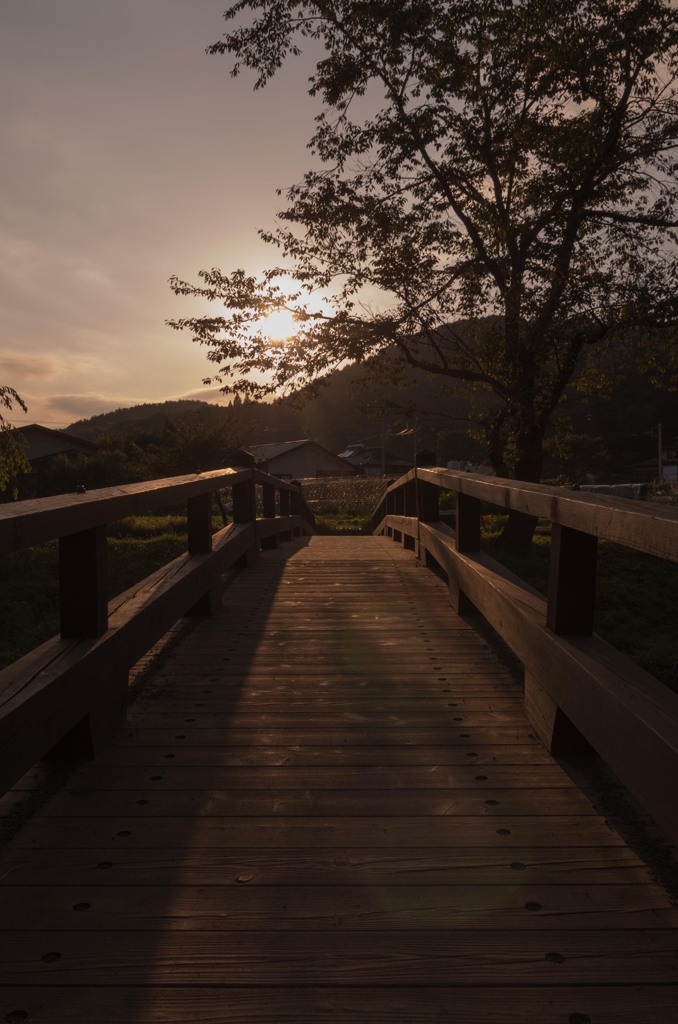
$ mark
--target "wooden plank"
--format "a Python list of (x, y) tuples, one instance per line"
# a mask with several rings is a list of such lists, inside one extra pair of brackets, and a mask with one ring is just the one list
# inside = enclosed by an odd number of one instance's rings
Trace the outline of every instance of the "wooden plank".
[[(536, 738), (529, 725), (481, 727), (477, 726), (460, 729), (455, 723), (448, 726), (409, 727), (405, 735), (403, 728), (383, 726), (369, 730), (364, 726), (342, 728), (333, 726), (320, 731), (316, 728), (305, 729), (301, 726), (278, 729), (267, 727), (263, 729), (230, 728), (226, 730), (217, 728), (195, 729), (190, 742), (178, 739), (179, 733), (172, 729), (128, 727), (124, 733), (117, 732), (112, 742), (121, 746), (142, 743), (149, 746), (163, 746), (171, 750), (179, 746), (246, 746), (254, 744), (278, 747), (288, 745), (311, 746), (319, 742), (329, 746), (365, 746), (371, 743), (378, 746), (399, 746), (405, 742), (417, 746), (433, 746), (449, 743), (465, 746), (469, 752), (494, 743), (500, 746), (514, 744), (523, 745)], [(197, 701), (195, 706), (198, 710), (203, 702)]]
[(145, 712), (157, 711), (159, 697), (168, 715), (194, 714), (193, 706), (197, 695), (205, 705), (199, 716), (215, 714), (229, 715), (238, 709), (243, 713), (282, 714), (350, 714), (352, 710), (370, 716), (386, 712), (406, 717), (410, 714), (436, 712), (443, 720), (450, 715), (511, 712), (516, 706), (522, 708), (522, 700), (518, 692), (512, 699), (500, 691), (483, 692), (480, 696), (474, 691), (465, 691), (463, 696), (455, 694), (455, 700), (444, 699), (442, 711), (439, 694), (415, 693), (408, 692), (401, 697), (397, 691), (390, 697), (381, 692), (381, 700), (359, 691), (353, 701), (347, 689), (345, 697), (336, 697), (334, 687), (324, 696), (318, 696), (316, 686), (287, 690), (288, 700), (282, 689), (273, 691), (267, 686), (259, 687), (249, 686), (245, 692), (222, 697), (202, 694), (201, 686), (196, 686), (194, 692), (182, 693), (174, 685), (162, 686), (162, 692), (139, 698), (129, 712), (141, 721)]
[(429, 725), (435, 728), (489, 726), (506, 727), (524, 725), (524, 716), (519, 709), (509, 710), (466, 711), (462, 714), (457, 713), (458, 709), (432, 710), (415, 708), (412, 712), (366, 711), (342, 712), (329, 709), (318, 711), (254, 711), (213, 712), (208, 716), (196, 719), (189, 730), (185, 730), (185, 712), (150, 712), (135, 706), (129, 713), (128, 719), (130, 727), (165, 728), (181, 730), (184, 739), (198, 739), (197, 734), (205, 730), (208, 725), (225, 730), (238, 729), (294, 729), (298, 727), (317, 730), (342, 728), (365, 729), (373, 732), (385, 728), (424, 728)]
[(204, 885), (230, 885), (245, 877), (249, 886), (316, 885), (495, 885), (556, 884), (597, 885), (604, 871), (607, 884), (642, 884), (652, 881), (651, 871), (632, 851), (622, 846), (556, 848), (486, 847), (470, 848), (446, 846), (416, 847), (336, 847), (325, 849), (297, 847), (225, 849), (211, 846), (126, 847), (109, 841), (109, 845), (79, 849), (46, 847), (14, 850), (3, 858), (0, 886), (44, 885), (73, 886), (92, 883), (103, 886), (175, 885), (199, 877)]
[(488, 789), (477, 784), (475, 789), (440, 790), (429, 788), (417, 790), (336, 789), (324, 790), (319, 788), (298, 790), (275, 789), (261, 790), (190, 790), (160, 791), (147, 786), (134, 792), (109, 790), (105, 802), (99, 801), (99, 792), (80, 788), (67, 790), (53, 799), (44, 813), (56, 817), (69, 813), (116, 818), (122, 816), (149, 818), (193, 815), (197, 817), (251, 816), (290, 817), (322, 816), (343, 817), (382, 815), (411, 817), (488, 815), (499, 821), (532, 813), (540, 815), (594, 815), (592, 805), (578, 789), (536, 789), (526, 792), (516, 789)]
[(577, 790), (575, 785), (557, 764), (486, 768), (481, 774), (467, 761), (459, 766), (409, 766), (393, 767), (388, 765), (351, 767), (296, 767), (288, 765), (269, 767), (186, 767), (166, 766), (160, 776), (150, 775), (142, 769), (115, 767), (102, 768), (97, 764), (83, 769), (78, 776), (77, 784), (79, 792), (86, 788), (95, 792), (137, 790), (149, 787), (149, 781), (154, 781), (153, 791), (178, 790), (242, 790), (257, 789), (310, 791), (314, 789), (331, 790), (367, 789), (371, 791), (389, 789), (423, 789), (468, 790), (472, 788), (497, 790), (556, 789)]
[(216, 886), (198, 884), (174, 886), (170, 892), (163, 886), (100, 886), (91, 882), (74, 886), (52, 886), (8, 887), (2, 891), (3, 929), (14, 932), (55, 930), (93, 933), (135, 930), (162, 932), (232, 932), (268, 930), (282, 932), (336, 930), (375, 932), (394, 928), (403, 933), (411, 931), (459, 929), (492, 933), (497, 930), (559, 931), (677, 929), (678, 911), (662, 888), (646, 884), (600, 885), (593, 899), (590, 886), (532, 884), (508, 886), (433, 885), (413, 886), (271, 886), (249, 887), (247, 883)]
[(272, 765), (307, 766), (311, 765), (326, 766), (472, 765), (476, 768), (491, 765), (549, 765), (554, 762), (545, 750), (535, 750), (533, 745), (499, 744), (470, 751), (445, 744), (435, 747), (418, 746), (410, 744), (385, 747), (376, 745), (366, 746), (321, 746), (317, 744), (305, 747), (295, 744), (280, 747), (259, 745), (210, 747), (198, 746), (173, 749), (171, 759), (166, 758), (166, 746), (146, 746), (138, 732), (129, 744), (105, 748), (96, 759), (99, 766), (113, 765), (122, 768), (128, 765), (163, 767), (169, 764), (180, 766), (263, 766)]
[(331, 984), (348, 987), (358, 982), (379, 986), (410, 984), (484, 986), (489, 975), (496, 986), (567, 985), (574, 974), (581, 985), (678, 985), (678, 938), (664, 930), (605, 933), (605, 955), (601, 956), (601, 933), (586, 931), (503, 931), (491, 934), (464, 929), (413, 933), (353, 932), (342, 929), (327, 932), (288, 934), (281, 943), (279, 932), (168, 932), (163, 942), (162, 957), (157, 956), (153, 937), (146, 932), (120, 931), (109, 937), (93, 930), (84, 936), (52, 929), (43, 935), (0, 933), (8, 951), (0, 972), (0, 985), (52, 985), (61, 980), (72, 984), (106, 986), (113, 971), (117, 985), (191, 985), (198, 976), (201, 985), (287, 985), (292, 976), (297, 985)]
[[(417, 672), (417, 666), (409, 666), (399, 663), (387, 666), (379, 662), (366, 666), (337, 665), (336, 682), (362, 681), (367, 685), (391, 681), (395, 683), (409, 680), (412, 684), (412, 692), (418, 692), (421, 688), (438, 682), (451, 680), (460, 685), (466, 681), (477, 690), (486, 681), (490, 683), (507, 680), (506, 672), (496, 665), (493, 672), (490, 666), (482, 668), (470, 661), (451, 662), (432, 664)], [(231, 664), (217, 653), (211, 656), (203, 652), (195, 657), (190, 666), (191, 674), (198, 672), (219, 682), (221, 673), (226, 681), (230, 678), (258, 678), (262, 681), (274, 681), (289, 678), (293, 672), (293, 678), (309, 685), (317, 676), (317, 668), (310, 660), (283, 664), (277, 668), (271, 663), (254, 666), (240, 666)]]
[(444, 986), (426, 988), (402, 985), (386, 986), (357, 984), (350, 988), (331, 986), (298, 986), (292, 978), (286, 986), (212, 986), (195, 984), (160, 988), (153, 986), (122, 987), (111, 984), (75, 987), (56, 983), (53, 988), (19, 986), (3, 989), (0, 1013), (13, 1013), (12, 1021), (29, 1021), (35, 1024), (109, 1024), (113, 1021), (133, 1021), (137, 1024), (197, 1024), (221, 1024), (225, 1019), (231, 1024), (312, 1024), (331, 1018), (349, 1024), (401, 1024), (405, 1021), (433, 1024), (461, 1021), (469, 1024), (668, 1024), (678, 1002), (678, 985), (564, 986)]
[(25, 825), (13, 841), (13, 848), (30, 849), (43, 846), (62, 849), (98, 847), (104, 842), (116, 848), (155, 848), (159, 845), (178, 849), (199, 847), (228, 849), (279, 846), (282, 837), (289, 848), (342, 849), (347, 846), (378, 848), (402, 847), (487, 848), (512, 849), (532, 845), (536, 848), (557, 849), (624, 845), (622, 839), (597, 815), (515, 816), (506, 821), (488, 816), (449, 817), (443, 816), (387, 816), (320, 818), (316, 816), (287, 818), (261, 817), (202, 817), (198, 828), (194, 817), (142, 817), (122, 816), (118, 818), (64, 815), (56, 819), (43, 815)]

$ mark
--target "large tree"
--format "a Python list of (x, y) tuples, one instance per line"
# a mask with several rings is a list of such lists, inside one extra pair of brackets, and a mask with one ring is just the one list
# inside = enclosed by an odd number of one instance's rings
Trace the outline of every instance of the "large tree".
[[(170, 321), (207, 348), (219, 382), (244, 394), (282, 393), (317, 383), (346, 361), (418, 367), (489, 393), (480, 407), (488, 453), (498, 472), (532, 481), (541, 479), (544, 439), (555, 407), (590, 349), (625, 336), (640, 344), (675, 325), (678, 311), (676, 166), (678, 38), (674, 0), (318, 0), (240, 0), (225, 12), (233, 29), (207, 52), (234, 54), (233, 74), (253, 68), (257, 87), (266, 85), (285, 61), (307, 49), (314, 60), (308, 89), (322, 104), (310, 145), (316, 165), (290, 190), (277, 228), (262, 235), (281, 251), (280, 264), (256, 280), (245, 271), (201, 271), (199, 285), (171, 278), (174, 291), (224, 303), (222, 314)], [(266, 316), (279, 307), (296, 310), (298, 333), (284, 344), (272, 345), (266, 333)], [(319, 290), (327, 299), (320, 313), (310, 297)]]
[[(30, 472), (31, 467), (26, 457), (26, 444), (22, 434), (16, 431), (0, 410), (0, 493), (5, 499), (8, 495), (16, 499), (17, 493), (17, 479), (19, 475)], [(14, 405), (18, 405), (23, 411), (27, 411), (26, 404), (14, 388), (6, 385), (0, 387), (0, 409), (12, 411)]]

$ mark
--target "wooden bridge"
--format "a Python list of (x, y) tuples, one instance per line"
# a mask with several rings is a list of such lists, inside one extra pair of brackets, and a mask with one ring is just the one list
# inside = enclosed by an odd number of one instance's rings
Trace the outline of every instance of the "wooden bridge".
[[(678, 517), (673, 509), (431, 469), (413, 471), (390, 488), (375, 516), (373, 537), (313, 536), (312, 519), (297, 488), (250, 470), (229, 470), (0, 508), (0, 551), (60, 538), (62, 634), (0, 673), (0, 779), (5, 813), (22, 821), (0, 861), (0, 1022), (191, 1024), (342, 1021), (368, 1024), (670, 1024), (678, 1020), (678, 909), (652, 869), (610, 824), (602, 795), (577, 785), (575, 751), (583, 736), (652, 816), (670, 844), (678, 838), (678, 698), (592, 634), (596, 538), (605, 537), (674, 561), (678, 558)], [(106, 606), (105, 525), (117, 518), (186, 499), (189, 552)], [(550, 590), (547, 602), (480, 552), (480, 501), (549, 519), (553, 525)], [(212, 536), (209, 496), (223, 486), (233, 489), (234, 523)], [(455, 528), (439, 521), (439, 489), (456, 491)], [(135, 683), (124, 717), (130, 669), (144, 656), (147, 669)], [(504, 648), (480, 621), (479, 611), (503, 638)], [(508, 647), (525, 667), (522, 680)]]

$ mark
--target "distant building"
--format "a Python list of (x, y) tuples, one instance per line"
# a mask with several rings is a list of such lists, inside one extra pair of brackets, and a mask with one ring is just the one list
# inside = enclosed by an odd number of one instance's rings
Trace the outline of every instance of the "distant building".
[(400, 476), (412, 468), (412, 461), (395, 456), (380, 447), (369, 447), (359, 443), (355, 443), (348, 446), (339, 456), (351, 464), (357, 472), (370, 476)]
[(301, 440), (249, 446), (248, 451), (254, 458), (257, 467), (276, 477), (289, 480), (316, 477), (354, 476), (355, 470), (350, 463), (309, 439)]
[(51, 430), (47, 427), (41, 427), (39, 423), (31, 423), (25, 427), (17, 427), (18, 432), (23, 434), (28, 443), (26, 457), (33, 466), (37, 466), (43, 460), (55, 455), (65, 455), (74, 458), (83, 455), (94, 455), (98, 450), (98, 444), (59, 430)]
[(16, 428), (19, 433), (23, 435), (27, 443), (26, 456), (31, 465), (36, 466), (44, 459), (61, 454), (74, 458), (84, 455), (92, 455), (100, 449), (97, 444), (80, 438), (62, 431), (52, 430), (36, 423)]
[(81, 457), (91, 456), (99, 450), (99, 445), (64, 432), (55, 430), (36, 424), (30, 424), (16, 428), (17, 432), (23, 436), (27, 442), (26, 456), (31, 466), (31, 472), (20, 477), (19, 482), (19, 496), (23, 499), (35, 497), (40, 491), (41, 471), (49, 466), (50, 461), (57, 456), (64, 456), (70, 460), (75, 461)]

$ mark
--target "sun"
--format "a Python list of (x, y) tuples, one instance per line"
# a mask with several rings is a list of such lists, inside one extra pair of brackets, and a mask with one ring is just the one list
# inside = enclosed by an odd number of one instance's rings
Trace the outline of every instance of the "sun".
[(262, 325), (262, 330), (271, 341), (279, 343), (287, 341), (296, 335), (299, 330), (299, 322), (295, 320), (291, 312), (284, 310), (279, 310), (269, 314), (265, 319)]

